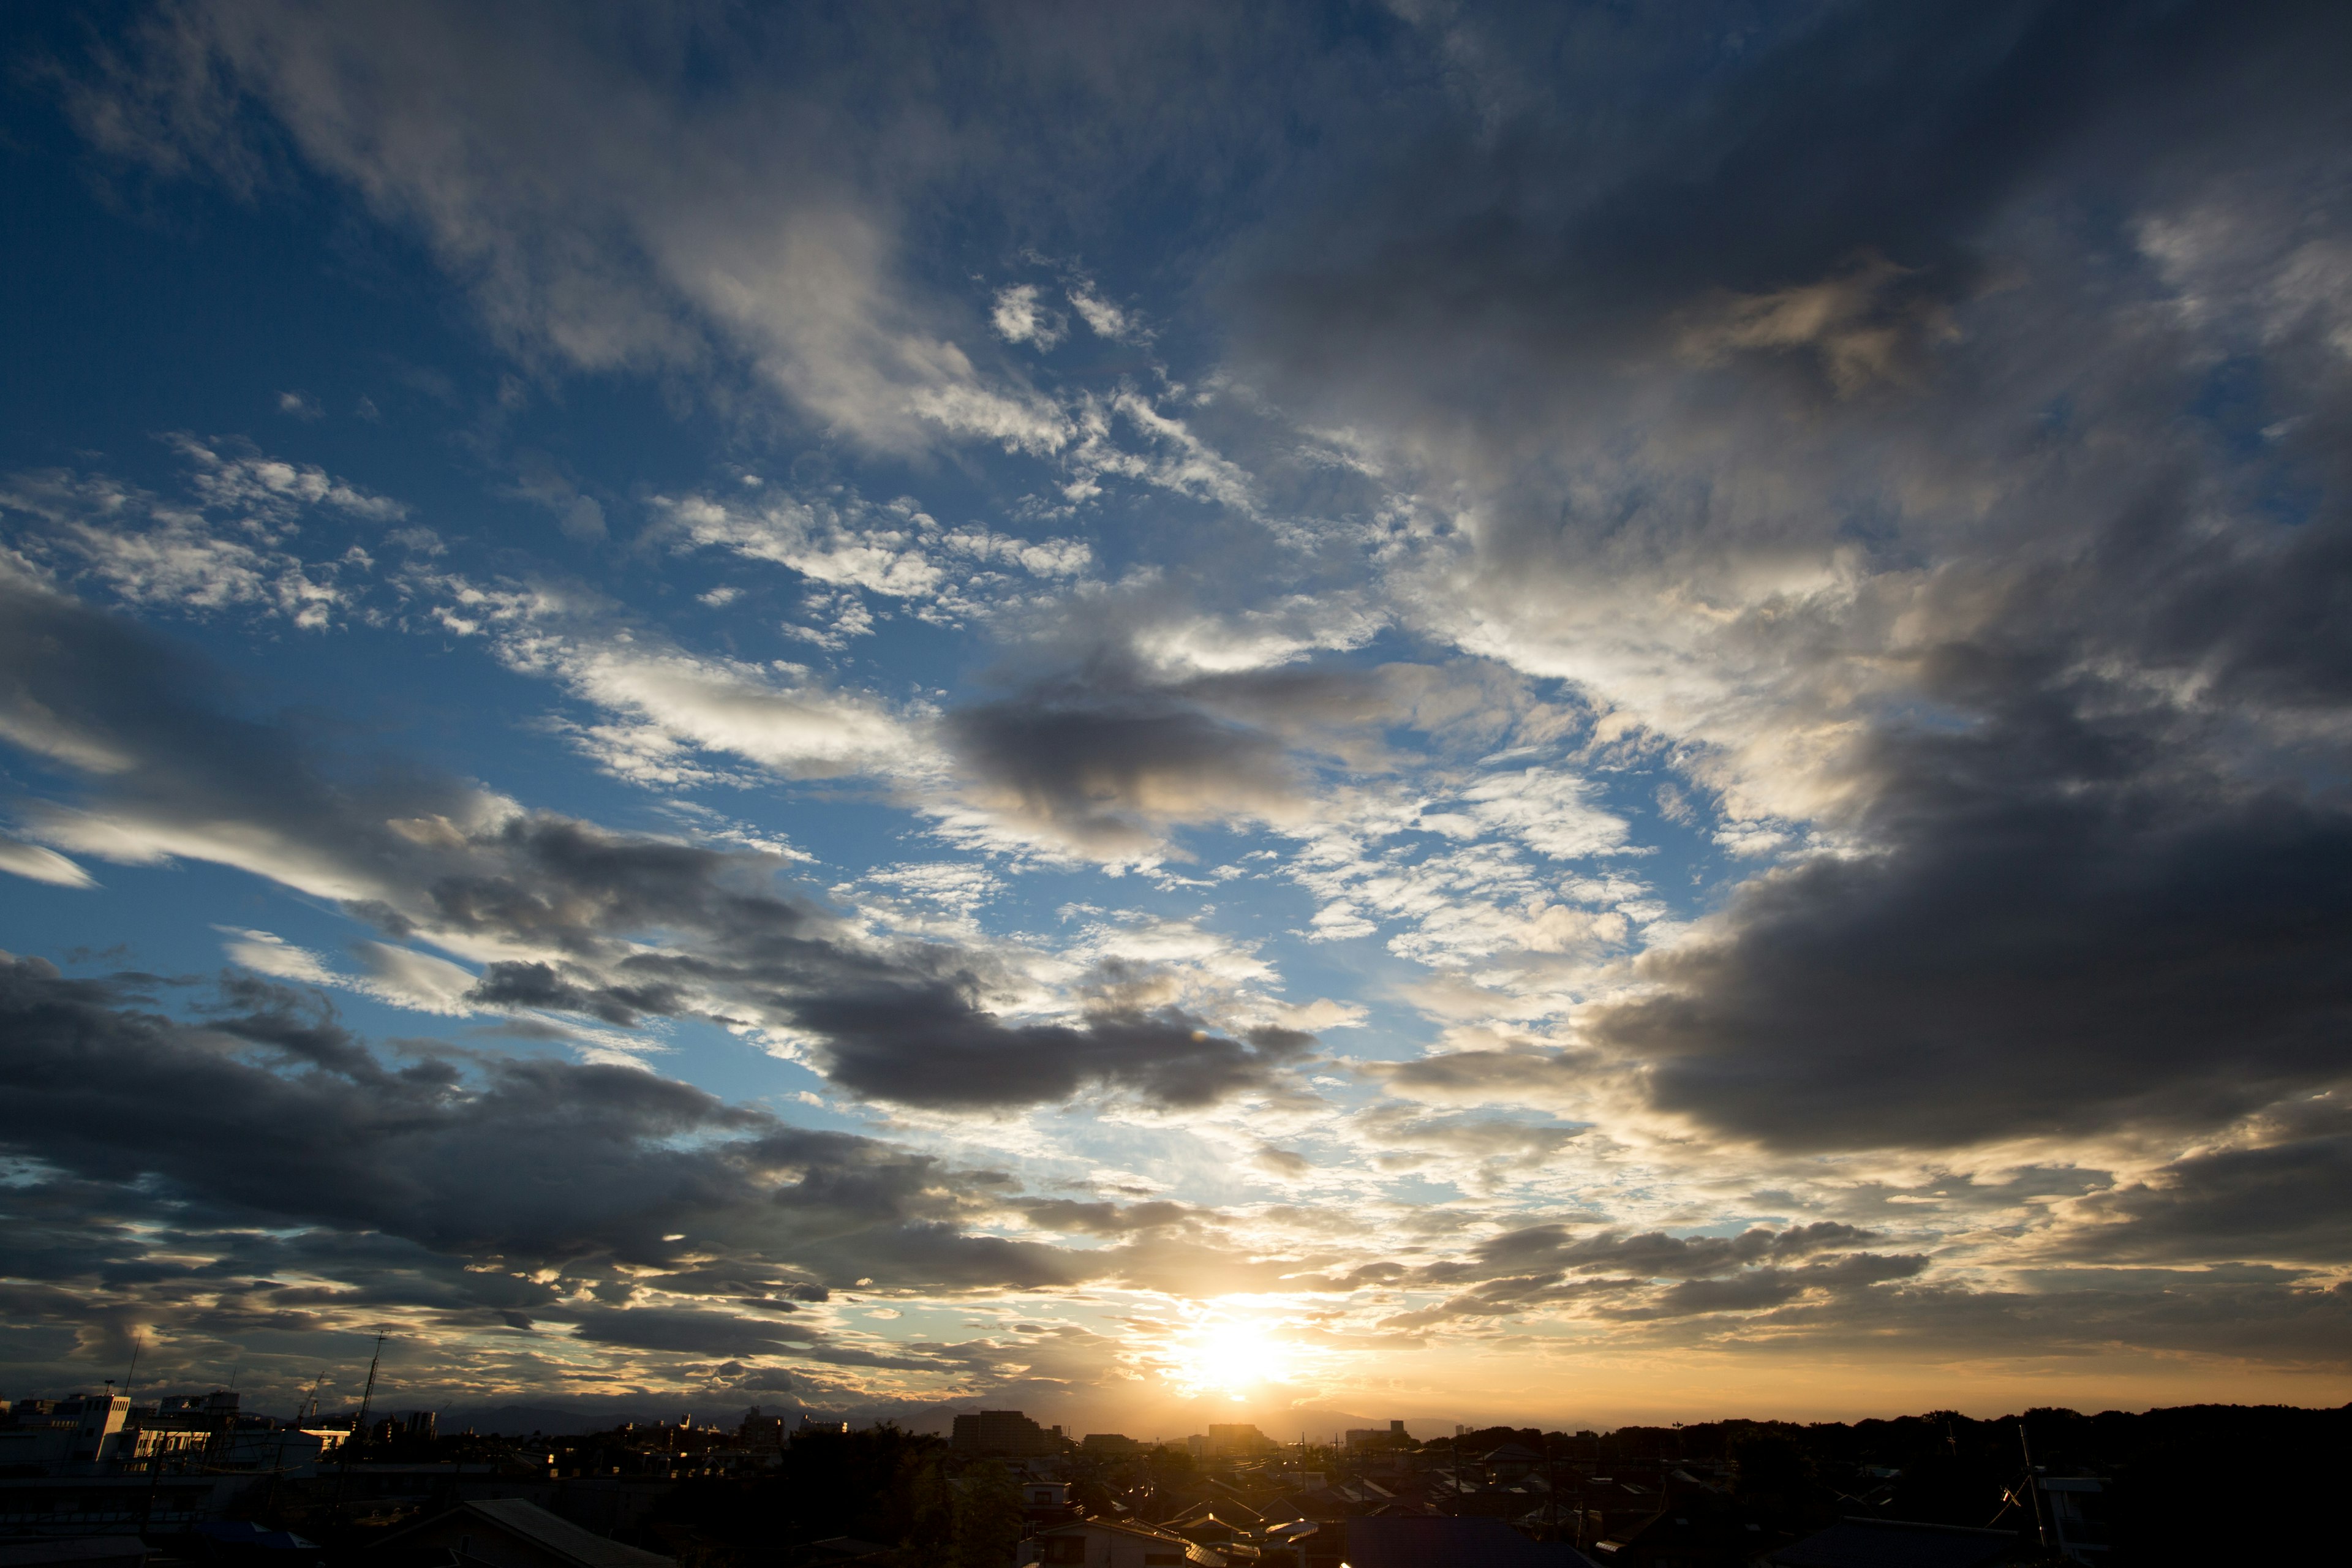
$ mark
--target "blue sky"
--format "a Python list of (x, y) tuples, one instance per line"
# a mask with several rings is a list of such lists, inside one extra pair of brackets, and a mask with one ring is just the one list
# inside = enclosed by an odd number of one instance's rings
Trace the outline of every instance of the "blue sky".
[(404, 1386), (440, 1404), (694, 1397), (931, 1415), (978, 1400), (1155, 1433), (1216, 1408), (1555, 1423), (2214, 1397), (2343, 1398), (2347, 1336), (2343, 1063), (2343, 496), (2352, 311), (2342, 104), (2315, 63), (2345, 40), (2323, 6), (1335, 5), (1282, 12), (423, 6), (330, 13), (261, 1), (12, 17), (0, 522), (8, 619), (0, 737), (14, 1232), (0, 1357), (29, 1394), (108, 1375), (138, 1342), (150, 1375), (292, 1391), (393, 1331)]

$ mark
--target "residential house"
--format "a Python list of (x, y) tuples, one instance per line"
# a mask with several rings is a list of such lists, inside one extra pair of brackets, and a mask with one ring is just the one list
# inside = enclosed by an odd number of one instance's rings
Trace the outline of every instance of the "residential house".
[(470, 1501), (397, 1529), (367, 1550), (367, 1558), (387, 1565), (419, 1562), (455, 1563), (455, 1568), (676, 1568), (675, 1559), (624, 1544), (583, 1529), (525, 1500), (509, 1498)]
[(1226, 1556), (1172, 1531), (1139, 1524), (1097, 1519), (1073, 1522), (1041, 1531), (1020, 1543), (1019, 1562), (1048, 1568), (1228, 1568)]
[(1990, 1568), (2020, 1560), (2021, 1542), (2016, 1531), (1851, 1517), (1818, 1532), (1759, 1555), (1759, 1568)]

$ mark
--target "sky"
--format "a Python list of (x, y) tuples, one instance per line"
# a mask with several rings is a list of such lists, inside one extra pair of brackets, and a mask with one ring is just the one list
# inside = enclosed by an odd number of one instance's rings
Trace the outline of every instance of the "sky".
[(2242, 0), (1113, 5), (220, 2), (7, 8), (0, 81), (0, 1395), (239, 1387), (252, 1409), (353, 1404), (382, 1332), (383, 1399), (404, 1407), (826, 1409), (924, 1423), (981, 1405), (1149, 1437), (1245, 1418), (1283, 1435), (1349, 1418), (1604, 1426), (1626, 1422), (2352, 1398), (2352, 10)]

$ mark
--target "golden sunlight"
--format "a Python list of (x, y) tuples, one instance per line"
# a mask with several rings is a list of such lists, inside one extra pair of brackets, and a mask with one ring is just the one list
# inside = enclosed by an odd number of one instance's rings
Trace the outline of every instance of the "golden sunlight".
[(1276, 1337), (1265, 1322), (1233, 1319), (1213, 1319), (1197, 1324), (1171, 1341), (1164, 1370), (1169, 1380), (1191, 1396), (1220, 1392), (1234, 1398), (1289, 1380), (1296, 1362), (1296, 1349)]

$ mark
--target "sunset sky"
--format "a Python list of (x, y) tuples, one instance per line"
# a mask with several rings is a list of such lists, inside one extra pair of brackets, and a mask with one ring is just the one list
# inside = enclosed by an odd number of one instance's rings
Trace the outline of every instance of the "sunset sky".
[(69, 1394), (138, 1365), (138, 1393), (238, 1385), (250, 1409), (354, 1403), (379, 1330), (393, 1406), (839, 1411), (923, 1422), (981, 1405), (1148, 1438), (1248, 1418), (1284, 1436), (1349, 1417), (1603, 1426), (1628, 1421), (2352, 1399), (2352, 9), (2339, 4), (1817, 3), (804, 5), (226, 0), (0, 13), (0, 1397)]

